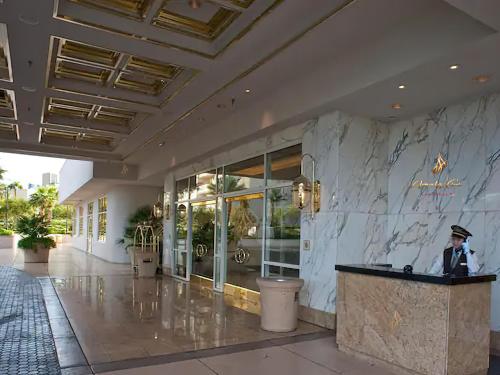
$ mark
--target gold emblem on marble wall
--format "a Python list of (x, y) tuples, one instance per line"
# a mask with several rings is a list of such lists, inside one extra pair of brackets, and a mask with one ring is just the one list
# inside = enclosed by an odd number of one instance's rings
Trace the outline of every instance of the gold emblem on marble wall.
[[(438, 179), (434, 181), (424, 181), (423, 179), (415, 180), (411, 183), (411, 187), (420, 189), (424, 188), (445, 189), (453, 188), (462, 186), (462, 183), (459, 179), (447, 176), (441, 180), (438, 176)], [(445, 158), (441, 152), (439, 152), (435, 160), (435, 163), (432, 169), (432, 175), (441, 175), (443, 171), (447, 168), (448, 162)]]
[(447, 167), (448, 163), (441, 153), (439, 153), (436, 159), (436, 161), (435, 165), (432, 170), (432, 173), (435, 175), (440, 173)]

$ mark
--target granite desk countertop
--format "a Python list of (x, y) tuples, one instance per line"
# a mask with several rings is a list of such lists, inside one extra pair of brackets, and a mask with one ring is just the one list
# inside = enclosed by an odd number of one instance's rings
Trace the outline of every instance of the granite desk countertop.
[(335, 270), (343, 272), (356, 273), (360, 274), (391, 278), (422, 282), (434, 284), (449, 285), (469, 284), (487, 282), (492, 282), (496, 280), (496, 275), (492, 274), (476, 274), (466, 277), (459, 277), (447, 275), (437, 275), (414, 272), (412, 273), (405, 273), (402, 269), (394, 268), (389, 264), (380, 265), (358, 264), (352, 264), (350, 265), (336, 265)]

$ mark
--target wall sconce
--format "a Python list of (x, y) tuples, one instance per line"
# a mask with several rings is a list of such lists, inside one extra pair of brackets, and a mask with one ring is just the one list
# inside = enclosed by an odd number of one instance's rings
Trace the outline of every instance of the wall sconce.
[(163, 204), (161, 200), (161, 194), (159, 194), (158, 197), (157, 202), (154, 204), (153, 209), (153, 214), (154, 218), (159, 219), (161, 219), (163, 216)]
[[(300, 209), (302, 209), (308, 205), (310, 205), (312, 218), (314, 218), (314, 214), (320, 210), (320, 182), (315, 180), (315, 158), (310, 154), (307, 153), (301, 156), (301, 175), (294, 180), (292, 187), (292, 198), (294, 206)], [(304, 174), (303, 162), (305, 157), (310, 157), (312, 161), (312, 181), (307, 178)]]
[(177, 208), (179, 218), (183, 219), (186, 218), (187, 214), (187, 207), (183, 204), (179, 204)]

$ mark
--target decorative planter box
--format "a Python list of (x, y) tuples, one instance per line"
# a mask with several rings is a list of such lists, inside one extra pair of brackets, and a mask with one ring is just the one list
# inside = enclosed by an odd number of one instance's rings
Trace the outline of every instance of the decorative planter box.
[(0, 236), (0, 249), (10, 249), (15, 247), (15, 235), (8, 235), (4, 236)]
[(37, 247), (39, 248), (35, 251), (31, 249), (22, 249), (24, 254), (24, 263), (48, 263), (50, 249), (42, 247)]

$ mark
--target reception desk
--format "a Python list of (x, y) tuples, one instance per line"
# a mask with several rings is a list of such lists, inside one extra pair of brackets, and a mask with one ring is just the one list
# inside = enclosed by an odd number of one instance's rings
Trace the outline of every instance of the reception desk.
[(338, 265), (334, 268), (338, 271), (337, 294), (337, 344), (342, 351), (386, 366), (396, 374), (427, 375), (486, 375), (489, 364), (491, 282), (496, 280), (496, 275), (477, 275), (469, 277), (447, 277), (417, 273), (407, 274), (401, 270), (383, 266), (357, 265)]

